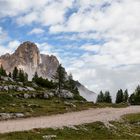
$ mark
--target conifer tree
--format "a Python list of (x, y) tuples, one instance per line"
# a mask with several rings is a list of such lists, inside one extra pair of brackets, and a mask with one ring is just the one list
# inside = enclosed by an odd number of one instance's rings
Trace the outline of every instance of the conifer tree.
[(106, 91), (104, 97), (104, 102), (108, 103), (112, 103), (112, 98), (111, 100), (110, 92), (108, 91)]
[(7, 76), (6, 72), (1, 64), (0, 69), (0, 75), (3, 76)]
[(15, 67), (12, 74), (13, 79), (16, 81), (18, 80), (18, 76), (19, 72), (17, 67)]
[(71, 73), (68, 75), (68, 83), (67, 83), (69, 88), (71, 91), (75, 89), (76, 88), (75, 81), (74, 82), (73, 77)]
[(123, 102), (123, 92), (121, 88), (120, 90), (118, 90), (116, 97), (116, 103), (120, 103)]
[(104, 102), (104, 95), (102, 91), (101, 90), (98, 96), (97, 97), (96, 103), (97, 101), (97, 103), (101, 103)]
[(12, 76), (11, 72), (9, 72), (8, 77), (12, 78)]
[(33, 82), (37, 82), (36, 81), (39, 77), (37, 71), (36, 71), (32, 79)]
[(134, 93), (130, 96), (129, 100), (130, 104), (136, 105), (140, 105), (140, 86), (138, 84), (137, 88), (136, 88)]
[(66, 72), (64, 66), (63, 68), (61, 64), (60, 63), (57, 69), (56, 74), (52, 77), (56, 83), (58, 87), (58, 92), (60, 93), (62, 89), (64, 86), (66, 79)]
[(24, 73), (24, 76), (25, 82), (28, 81), (28, 74), (26, 73)]
[(124, 102), (128, 102), (129, 94), (128, 96), (128, 92), (127, 88), (124, 92), (123, 99)]
[(20, 79), (17, 79), (21, 82), (25, 82), (28, 81), (28, 77), (27, 72), (26, 74), (23, 70), (19, 70), (18, 78)]

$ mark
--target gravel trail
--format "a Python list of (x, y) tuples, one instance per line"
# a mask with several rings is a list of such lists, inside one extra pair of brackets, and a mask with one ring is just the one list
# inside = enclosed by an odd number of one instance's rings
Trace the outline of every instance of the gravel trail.
[(106, 122), (120, 119), (121, 116), (126, 114), (135, 113), (140, 113), (140, 106), (128, 106), (130, 107), (122, 108), (108, 108), (110, 107), (103, 108), (91, 109), (77, 112), (73, 112), (62, 114), (55, 115), (49, 116), (36, 117), (21, 119), (4, 121), (0, 121), (0, 133), (4, 133), (17, 131), (21, 131), (30, 130), (36, 128), (53, 128), (67, 126), (78, 125), (86, 123), (90, 123), (98, 121), (105, 122), (106, 124)]

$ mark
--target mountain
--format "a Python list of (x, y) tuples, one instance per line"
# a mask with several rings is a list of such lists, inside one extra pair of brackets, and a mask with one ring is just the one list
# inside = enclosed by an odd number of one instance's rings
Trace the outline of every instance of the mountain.
[(2, 64), (4, 68), (5, 68), (7, 72), (12, 72), (15, 66), (19, 68), (19, 69), (23, 69), (29, 76), (29, 80), (31, 80), (35, 72), (37, 71), (37, 73), (41, 76), (45, 78), (51, 79), (52, 75), (54, 75), (59, 64), (59, 63), (58, 59), (54, 56), (53, 55), (49, 56), (50, 55), (40, 54), (38, 47), (33, 43), (28, 41), (23, 43), (22, 43), (13, 54), (6, 54), (0, 57), (0, 64)]
[[(14, 67), (18, 67), (18, 69), (22, 69), (23, 70), (28, 74), (29, 78), (30, 81), (37, 70), (38, 75), (44, 77), (42, 78), (46, 78), (51, 79), (51, 78), (55, 73), (59, 64), (59, 62), (56, 56), (51, 55), (41, 54), (36, 44), (28, 41), (23, 43), (15, 50), (16, 51), (12, 54), (7, 54), (0, 56), (0, 64), (2, 64), (4, 68), (7, 72), (12, 72), (14, 68)], [(79, 90), (81, 96), (82, 96), (88, 100), (92, 100), (93, 102), (93, 96), (94, 98), (96, 94), (93, 92), (89, 90), (84, 86), (78, 82), (77, 81), (77, 86)]]
[(95, 103), (96, 99), (96, 95), (97, 97), (96, 93), (90, 90), (83, 85), (77, 81), (76, 80), (76, 84), (79, 92), (82, 97), (83, 97), (88, 101), (94, 101)]

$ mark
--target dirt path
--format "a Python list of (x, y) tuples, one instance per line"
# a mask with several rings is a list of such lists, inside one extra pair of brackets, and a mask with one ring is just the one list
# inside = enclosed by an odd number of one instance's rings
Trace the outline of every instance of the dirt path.
[(140, 113), (140, 106), (129, 106), (131, 107), (123, 108), (109, 108), (91, 109), (83, 111), (67, 113), (59, 115), (46, 116), (42, 117), (30, 118), (15, 120), (1, 121), (0, 124), (0, 133), (10, 132), (19, 131), (29, 130), (35, 128), (47, 128), (52, 127), (50, 128), (59, 127), (74, 125), (77, 125), (85, 123), (89, 123), (99, 121), (106, 122), (108, 121), (120, 119), (121, 116), (125, 114), (134, 113)]

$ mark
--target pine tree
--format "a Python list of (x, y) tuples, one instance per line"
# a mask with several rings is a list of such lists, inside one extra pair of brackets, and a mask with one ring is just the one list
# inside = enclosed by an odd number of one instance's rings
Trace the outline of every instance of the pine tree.
[(24, 73), (25, 82), (28, 81), (28, 74), (26, 73)]
[(25, 74), (23, 70), (19, 70), (18, 78), (20, 79), (17, 79), (21, 82), (25, 82), (26, 80)]
[(97, 103), (101, 103), (104, 102), (104, 95), (102, 91), (101, 90), (98, 96), (97, 97), (96, 103), (97, 101)]
[(12, 78), (12, 76), (11, 72), (9, 72), (8, 77)]
[(121, 88), (120, 90), (118, 90), (116, 97), (116, 103), (120, 103), (123, 102), (123, 92)]
[(139, 84), (135, 90), (135, 92), (131, 95), (129, 99), (129, 103), (133, 105), (140, 105), (140, 87)]
[(127, 88), (124, 92), (123, 99), (124, 102), (128, 102), (129, 94), (128, 96), (128, 92)]
[(68, 75), (68, 82), (67, 83), (68, 87), (71, 91), (75, 89), (76, 88), (75, 81), (74, 82), (73, 77), (71, 73)]
[(7, 76), (6, 72), (1, 64), (0, 69), (0, 75), (3, 76)]
[(18, 75), (19, 71), (18, 73), (18, 69), (19, 68), (15, 67), (12, 74), (13, 79), (16, 81), (18, 80)]
[(108, 103), (112, 103), (112, 99), (110, 95), (110, 92), (108, 91), (106, 91), (104, 97), (104, 102)]
[(57, 69), (56, 74), (52, 77), (55, 81), (58, 87), (58, 92), (60, 93), (62, 89), (64, 86), (66, 79), (66, 72), (64, 66), (63, 68), (61, 64), (60, 64)]
[(36, 81), (39, 77), (37, 71), (36, 71), (32, 79), (33, 82), (37, 82)]

